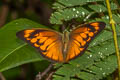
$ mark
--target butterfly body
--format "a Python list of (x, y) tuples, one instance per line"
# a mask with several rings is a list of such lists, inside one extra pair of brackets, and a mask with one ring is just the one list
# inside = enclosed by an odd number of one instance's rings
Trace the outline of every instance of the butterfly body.
[(68, 48), (69, 37), (69, 33), (66, 29), (63, 33), (62, 39), (63, 41), (63, 46), (62, 51), (63, 49), (64, 60), (66, 57), (67, 50)]
[(42, 56), (53, 61), (62, 62), (67, 62), (71, 60), (72, 59), (77, 58), (75, 57), (79, 56), (84, 53), (84, 52), (93, 38), (100, 32), (104, 29), (105, 25), (105, 23), (103, 22), (92, 22), (94, 23), (85, 24), (81, 26), (79, 26), (75, 29), (70, 32), (66, 31), (64, 31), (62, 35), (61, 33), (48, 29), (41, 28), (35, 29), (28, 29), (20, 31), (16, 34), (19, 38), (25, 41), (34, 47), (39, 51)]

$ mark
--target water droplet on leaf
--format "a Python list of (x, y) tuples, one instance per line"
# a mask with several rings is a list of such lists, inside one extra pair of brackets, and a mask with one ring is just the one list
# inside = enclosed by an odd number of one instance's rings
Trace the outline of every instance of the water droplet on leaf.
[(102, 68), (99, 69), (102, 70)]
[(107, 50), (109, 48), (104, 48)]
[(73, 12), (74, 11), (77, 9), (73, 8)]
[(77, 13), (75, 16), (78, 17)]
[(107, 74), (105, 73), (104, 71), (103, 75)]
[(77, 11), (77, 14), (79, 14), (79, 11)]
[(92, 57), (92, 55), (89, 56)]
[(82, 15), (85, 16), (85, 12), (82, 12)]
[(102, 11), (101, 7), (99, 11), (102, 12)]

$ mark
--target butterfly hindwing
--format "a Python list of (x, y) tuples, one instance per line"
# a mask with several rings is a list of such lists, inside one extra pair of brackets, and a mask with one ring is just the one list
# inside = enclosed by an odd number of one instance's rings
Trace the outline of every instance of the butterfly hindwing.
[(105, 25), (105, 23), (103, 22), (95, 22), (87, 24), (86, 24), (79, 27), (78, 27), (71, 32), (70, 34), (70, 38), (68, 44), (68, 49), (66, 59), (66, 61), (68, 61), (75, 58), (80, 55), (84, 53), (84, 52), (88, 46), (91, 40), (94, 39), (95, 36), (104, 29)]
[(50, 30), (46, 29), (26, 29), (28, 30), (23, 30), (17, 33), (16, 35), (21, 39), (25, 41), (34, 47), (39, 51), (41, 55), (53, 61), (63, 62), (64, 58), (63, 60), (62, 47), (62, 38), (60, 33)]

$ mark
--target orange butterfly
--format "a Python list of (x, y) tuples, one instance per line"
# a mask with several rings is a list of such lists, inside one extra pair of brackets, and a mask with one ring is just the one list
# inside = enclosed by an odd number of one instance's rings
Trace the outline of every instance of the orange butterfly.
[(37, 49), (40, 53), (40, 54), (46, 58), (47, 58), (53, 61), (62, 62), (67, 62), (71, 60), (84, 53), (84, 52), (88, 46), (88, 45), (93, 38), (100, 32), (103, 30), (106, 24), (103, 22), (92, 22), (94, 23), (85, 24), (81, 26), (79, 26), (75, 29), (70, 32), (70, 33), (66, 31), (62, 34), (58, 32), (48, 29), (41, 28), (33, 29), (28, 29), (20, 31), (16, 34), (19, 38), (25, 41)]

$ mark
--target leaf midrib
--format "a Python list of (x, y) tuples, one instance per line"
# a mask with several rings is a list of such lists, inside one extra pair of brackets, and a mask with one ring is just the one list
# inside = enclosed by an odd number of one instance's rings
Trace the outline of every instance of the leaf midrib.
[(0, 60), (0, 63), (4, 60), (11, 54), (23, 47), (27, 45), (27, 43), (23, 43), (25, 44), (21, 45), (14, 49), (5, 56)]

